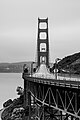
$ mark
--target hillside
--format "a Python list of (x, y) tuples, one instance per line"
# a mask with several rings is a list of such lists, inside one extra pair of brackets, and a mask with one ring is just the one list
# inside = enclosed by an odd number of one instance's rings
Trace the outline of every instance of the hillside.
[(78, 53), (76, 53), (72, 55), (65, 57), (58, 63), (58, 68), (71, 73), (74, 74), (80, 74), (80, 52)]
[(30, 66), (31, 62), (19, 62), (15, 63), (0, 63), (0, 73), (22, 73), (23, 69), (23, 65), (26, 64), (28, 66)]
[[(62, 59), (62, 60), (58, 62), (58, 66), (59, 72), (63, 72), (63, 71), (74, 74), (79, 74), (80, 76), (80, 52), (78, 53), (77, 53), (67, 56), (63, 58)], [(31, 66), (31, 62), (18, 62), (14, 63), (0, 63), (0, 72), (4, 72), (11, 73), (9, 72), (13, 73), (11, 72), (16, 73), (22, 73), (23, 69), (23, 65), (26, 64), (29, 68)], [(55, 67), (54, 66), (50, 69), (53, 69), (51, 70), (52, 72)], [(50, 66), (52, 66), (51, 63)]]

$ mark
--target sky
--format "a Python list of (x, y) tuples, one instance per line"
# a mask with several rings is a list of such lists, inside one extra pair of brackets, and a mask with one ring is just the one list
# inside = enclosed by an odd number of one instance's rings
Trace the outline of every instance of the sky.
[(37, 40), (37, 32), (38, 17), (41, 18), (46, 18), (48, 17), (49, 36), (50, 54), (50, 62), (53, 62), (57, 57), (62, 58), (69, 55), (76, 53), (80, 51), (80, 0), (0, 0), (0, 62), (13, 62), (30, 61), (34, 61), (36, 60)]

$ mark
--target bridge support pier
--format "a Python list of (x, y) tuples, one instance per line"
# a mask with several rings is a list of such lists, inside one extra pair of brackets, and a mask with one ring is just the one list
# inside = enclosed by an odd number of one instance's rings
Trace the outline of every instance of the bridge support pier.
[(62, 111), (60, 111), (61, 116), (61, 120), (62, 120)]
[(29, 120), (31, 120), (31, 94), (32, 93), (28, 92), (28, 99), (29, 111)]
[(24, 80), (24, 107), (25, 109), (28, 105), (28, 93), (29, 85), (29, 81)]

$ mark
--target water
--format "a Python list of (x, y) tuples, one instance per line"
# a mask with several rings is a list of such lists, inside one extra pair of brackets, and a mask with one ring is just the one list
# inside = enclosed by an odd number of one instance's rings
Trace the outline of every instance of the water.
[(17, 86), (22, 86), (22, 88), (24, 83), (22, 82), (24, 82), (22, 78), (22, 74), (20, 73), (0, 73), (0, 110), (2, 108), (2, 104), (9, 99), (12, 99), (13, 101), (13, 99), (18, 97), (16, 90)]
[[(17, 86), (22, 86), (23, 88), (24, 80), (22, 78), (22, 74), (20, 73), (0, 73), (0, 109), (1, 109), (4, 102), (11, 98), (13, 101), (13, 99), (18, 97), (17, 93), (16, 92), (16, 91)], [(80, 76), (79, 78), (76, 79), (79, 79), (80, 81)], [(75, 80), (75, 77), (73, 77), (74, 78)]]

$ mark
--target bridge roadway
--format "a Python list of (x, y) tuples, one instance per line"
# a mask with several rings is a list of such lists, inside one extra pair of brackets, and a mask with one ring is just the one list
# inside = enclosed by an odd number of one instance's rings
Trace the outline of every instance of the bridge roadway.
[[(49, 117), (51, 116), (57, 120), (68, 120), (70, 118), (72, 120), (79, 120), (80, 118), (80, 83), (79, 78), (75, 80), (75, 78), (73, 79), (65, 77), (66, 78), (62, 77), (59, 76), (57, 80), (54, 78), (55, 79), (49, 78), (42, 78), (43, 76), (39, 78), (40, 77), (34, 77), (25, 73), (23, 73), (24, 85), (24, 94), (25, 92), (24, 99), (24, 104), (25, 106), (29, 104), (30, 107), (31, 105), (31, 100), (30, 96), (32, 96), (34, 99), (34, 104), (37, 103), (36, 105), (40, 105), (37, 107), (42, 106), (39, 109), (41, 108), (41, 110), (43, 113), (43, 114), (39, 112), (38, 115), (35, 116), (39, 118), (39, 120), (43, 120), (41, 119), (45, 117), (41, 117), (41, 115), (46, 116), (45, 113), (50, 114), (44, 119), (46, 120), (49, 115)], [(29, 118), (31, 115), (31, 109), (29, 112)], [(28, 97), (27, 95), (27, 93), (29, 93)], [(58, 111), (59, 112), (54, 112), (54, 111)], [(52, 111), (53, 109), (53, 112), (49, 112)], [(44, 110), (43, 108), (44, 105)], [(48, 108), (49, 106), (49, 110)], [(28, 101), (27, 99), (28, 98)], [(44, 112), (45, 111), (47, 112)], [(64, 113), (66, 114), (63, 114)]]
[(31, 76), (31, 75), (28, 77), (26, 73), (24, 77), (26, 79), (27, 78), (28, 79), (29, 78), (29, 80), (34, 82), (46, 84), (58, 86), (67, 87), (80, 88), (80, 78), (78, 77), (79, 78), (74, 77), (76, 78), (72, 77), (67, 77), (57, 76), (57, 80), (56, 80), (54, 75), (53, 78), (51, 77), (46, 78), (48, 77), (46, 76), (47, 77), (42, 76), (36, 77)]

